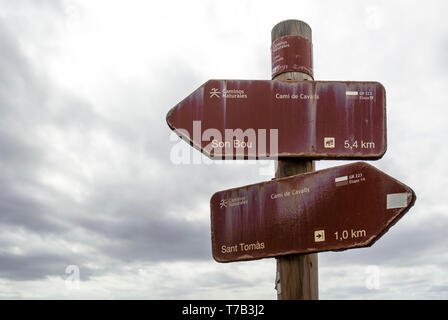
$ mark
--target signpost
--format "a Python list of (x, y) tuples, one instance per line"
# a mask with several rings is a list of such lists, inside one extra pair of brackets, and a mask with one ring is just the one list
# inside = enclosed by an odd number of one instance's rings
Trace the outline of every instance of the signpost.
[[(310, 81), (314, 79), (313, 74), (312, 47), (312, 31), (308, 24), (302, 21), (292, 20), (286, 20), (275, 25), (271, 32), (271, 36), (272, 80), (292, 80), (301, 81), (306, 80)], [(284, 299), (317, 300), (319, 296), (318, 293), (318, 253), (313, 254), (302, 254), (278, 256), (276, 259), (276, 265), (277, 269), (276, 273), (275, 288), (277, 291), (277, 298), (280, 300)], [(315, 171), (315, 163), (313, 159), (291, 158), (280, 158), (276, 163), (275, 177), (277, 178), (309, 172)], [(282, 70), (282, 73), (278, 73), (277, 70)]]
[(242, 260), (248, 260), (292, 254), (322, 252), (370, 246), (377, 240), (408, 211), (415, 201), (415, 194), (410, 188), (363, 161), (356, 163), (269, 181), (215, 193), (211, 199), (212, 252), (215, 259), (220, 262), (228, 262)]
[(416, 196), (410, 188), (368, 164), (360, 162), (319, 171), (315, 171), (314, 159), (380, 159), (386, 151), (386, 100), (384, 87), (379, 82), (314, 81), (311, 28), (303, 21), (287, 20), (276, 25), (272, 31), (272, 80), (210, 80), (169, 111), (166, 118), (169, 127), (190, 144), (211, 158), (220, 159), (253, 159), (264, 158), (277, 159), (274, 180), (215, 193), (211, 199), (212, 253), (217, 262), (226, 262), (277, 257), (277, 277), (276, 284), (278, 299), (318, 299), (318, 287), (317, 252), (342, 250), (370, 246), (404, 215), (415, 202)]
[(327, 159), (377, 159), (382, 157), (386, 150), (386, 100), (384, 87), (377, 82), (294, 81), (251, 80), (209, 80), (171, 110), (167, 116), (167, 123), (180, 136), (211, 158), (260, 158), (275, 157)]

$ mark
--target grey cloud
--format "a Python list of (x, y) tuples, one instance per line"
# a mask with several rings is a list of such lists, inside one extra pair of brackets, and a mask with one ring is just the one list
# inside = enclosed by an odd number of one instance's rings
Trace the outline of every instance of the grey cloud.
[(20, 255), (10, 254), (4, 253), (0, 253), (0, 278), (4, 278), (15, 281), (23, 281), (43, 279), (52, 276), (61, 277), (59, 278), (64, 279), (69, 275), (65, 273), (68, 265), (75, 265), (79, 267), (79, 275), (81, 281), (87, 281), (96, 272), (88, 267), (82, 262), (85, 258), (83, 257), (73, 257), (73, 255), (69, 255), (65, 256), (57, 254), (39, 252), (34, 254)]
[(0, 181), (0, 223), (4, 225), (21, 226), (37, 232), (62, 232), (66, 229), (55, 220), (51, 219), (51, 213), (54, 213), (52, 209), (44, 204), (40, 203), (19, 191), (14, 190), (14, 182), (10, 184), (11, 183)]
[(0, 61), (0, 110), (2, 114), (0, 121), (0, 167), (1, 171), (0, 184), (0, 223), (20, 224), (41, 230), (49, 230), (57, 227), (54, 223), (45, 218), (45, 212), (48, 208), (20, 192), (20, 185), (34, 183), (32, 171), (43, 160), (42, 149), (32, 142), (33, 137), (26, 137), (29, 125), (25, 110), (30, 106), (14, 104), (14, 100), (21, 101), (25, 88), (37, 103), (41, 100), (42, 94), (34, 87), (35, 79), (21, 55), (16, 42), (6, 30), (0, 19), (0, 42), (2, 46)]
[(430, 291), (440, 293), (448, 294), (448, 285), (435, 285), (430, 287)]
[(11, 129), (9, 124), (2, 121), (3, 126), (0, 129), (0, 148), (1, 152), (0, 157), (0, 164), (4, 173), (7, 173), (19, 168), (23, 170), (32, 166), (42, 160), (42, 156), (40, 148), (19, 135), (14, 133)]
[[(34, 189), (56, 196), (52, 191), (43, 186), (36, 174), (38, 170), (51, 164), (47, 158), (48, 150), (52, 147), (42, 144), (35, 132), (40, 125), (53, 124), (56, 116), (61, 126), (67, 128), (67, 122), (74, 123), (84, 123), (88, 119), (93, 118), (92, 114), (80, 116), (81, 109), (88, 110), (85, 103), (67, 96), (62, 96), (57, 106), (51, 106), (51, 101), (59, 96), (46, 78), (37, 74), (22, 53), (18, 40), (14, 36), (11, 29), (0, 19), (0, 42), (2, 47), (0, 51), (0, 111), (2, 115), (0, 119), (0, 167), (1, 171), (0, 184), (0, 204), (1, 212), (0, 219), (1, 223), (22, 225), (40, 231), (62, 229), (50, 216), (54, 213), (54, 209), (48, 204), (35, 200), (29, 192)], [(65, 123), (62, 118), (66, 119)]]
[[(104, 186), (97, 196), (92, 196), (90, 203), (85, 209), (93, 214), (73, 218), (73, 223), (85, 229), (89, 232), (111, 240), (110, 243), (101, 244), (98, 249), (109, 256), (119, 260), (130, 261), (150, 261), (202, 259), (210, 258), (210, 227), (206, 220), (189, 221), (185, 219), (183, 211), (173, 209), (172, 199), (177, 196), (169, 191), (165, 184), (160, 186), (154, 186), (153, 190), (144, 189), (138, 184)], [(167, 213), (171, 210), (175, 210), (173, 215)]]
[(182, 219), (176, 219), (164, 217), (154, 218), (158, 213), (153, 211), (148, 211), (148, 218), (133, 215), (125, 219), (121, 219), (117, 221), (98, 221), (94, 220), (87, 222), (85, 221), (81, 224), (90, 231), (100, 234), (112, 240), (111, 243), (101, 245), (98, 249), (102, 252), (115, 259), (129, 262), (134, 261), (150, 261), (154, 262), (161, 261), (206, 259), (210, 257), (210, 234), (208, 225), (200, 222), (189, 222)]
[[(8, 254), (0, 254), (1, 265), (0, 272), (0, 277), (6, 278), (12, 280), (33, 280), (43, 278), (52, 274), (61, 274), (65, 269), (63, 262), (54, 256), (46, 256), (42, 255), (36, 256), (24, 256)], [(55, 265), (58, 270), (54, 272)]]
[[(96, 117), (88, 103), (69, 94), (57, 90), (49, 81), (44, 74), (39, 74), (22, 52), (20, 42), (21, 38), (15, 34), (16, 30), (0, 17), (0, 179), (0, 226), (7, 228), (24, 228), (31, 234), (42, 236), (54, 234), (64, 235), (68, 230), (66, 217), (60, 211), (66, 211), (67, 199), (42, 184), (36, 173), (43, 168), (50, 168), (53, 164), (48, 158), (47, 152), (52, 148), (37, 139), (36, 130), (43, 125), (58, 125), (64, 129), (86, 130), (89, 125), (91, 128)], [(64, 256), (57, 252), (59, 248), (45, 252), (31, 252), (23, 256), (6, 252), (0, 253), (0, 277), (12, 280), (29, 280), (42, 279), (51, 275), (64, 275), (65, 267), (73, 263), (73, 259), (80, 261), (89, 257), (76, 257), (72, 254)], [(83, 270), (82, 277), (88, 278), (91, 273), (89, 268), (78, 262)], [(51, 202), (46, 201), (39, 197), (42, 193), (47, 195)], [(7, 243), (2, 242), (0, 247), (5, 248)], [(33, 189), (39, 193), (33, 194)]]
[[(237, 273), (234, 269), (229, 266), (225, 272), (206, 272), (201, 274), (201, 277), (198, 281), (198, 286), (205, 287), (221, 287), (229, 290), (234, 289), (238, 289), (246, 287), (253, 287), (255, 284), (255, 282), (261, 280), (266, 281), (266, 275), (260, 275), (260, 279), (252, 280), (245, 278)], [(272, 270), (273, 274), (275, 273), (275, 270)], [(250, 264), (251, 262), (245, 262)], [(241, 264), (241, 262), (238, 263)]]

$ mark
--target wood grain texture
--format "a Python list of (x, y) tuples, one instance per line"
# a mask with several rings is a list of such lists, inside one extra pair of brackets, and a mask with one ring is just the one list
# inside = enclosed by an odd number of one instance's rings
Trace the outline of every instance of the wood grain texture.
[(312, 43), (312, 31), (309, 25), (303, 21), (297, 20), (286, 20), (279, 23), (274, 26), (271, 32), (271, 42), (273, 42), (279, 38), (283, 36), (295, 35), (300, 36), (307, 39)]
[[(282, 256), (277, 258), (277, 277), (276, 281), (277, 297), (280, 300), (318, 300), (318, 258), (317, 254), (307, 254), (305, 255), (290, 255)], [(312, 41), (312, 32), (310, 26), (303, 21), (295, 20), (284, 20), (273, 27), (271, 34), (271, 41), (273, 42), (282, 36), (295, 35), (300, 36)], [(314, 161), (305, 159), (279, 159), (276, 162), (275, 178), (279, 178), (314, 171), (315, 167)], [(273, 80), (313, 80), (313, 76), (300, 72), (285, 72), (276, 76)]]

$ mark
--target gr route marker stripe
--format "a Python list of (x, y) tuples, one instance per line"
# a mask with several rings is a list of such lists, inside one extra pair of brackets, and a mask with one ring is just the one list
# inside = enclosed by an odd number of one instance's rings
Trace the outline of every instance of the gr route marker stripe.
[(415, 194), (410, 188), (367, 163), (359, 162), (351, 164), (251, 185), (218, 192), (213, 195), (210, 202), (211, 210), (212, 244), (213, 257), (219, 262), (226, 262), (257, 259), (292, 254), (332, 251), (369, 246), (379, 239), (383, 234), (405, 214), (414, 203), (416, 198)]
[(337, 183), (339, 182), (348, 181), (348, 176), (345, 176), (341, 177), (335, 178), (335, 182)]

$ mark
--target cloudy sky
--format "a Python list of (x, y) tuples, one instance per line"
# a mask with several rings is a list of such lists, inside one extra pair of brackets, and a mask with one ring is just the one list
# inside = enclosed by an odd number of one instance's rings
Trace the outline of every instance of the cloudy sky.
[[(370, 163), (413, 188), (417, 195), (417, 203), (396, 225), (371, 248), (319, 254), (319, 287), (321, 299), (448, 299), (448, 258), (446, 232), (448, 228), (447, 181), (447, 145), (448, 42), (447, 3), (441, 1), (382, 1), (210, 1), (112, 1), (0, 0), (0, 298), (171, 299), (275, 299), (275, 259), (219, 264), (211, 257), (209, 207), (209, 198), (216, 191), (272, 179), (274, 173), (273, 162), (211, 162), (173, 136), (165, 121), (167, 111), (209, 79), (270, 79), (270, 31), (275, 24), (286, 19), (301, 19), (313, 29), (315, 79), (378, 81), (385, 86), (387, 94), (388, 150), (381, 160)], [(173, 148), (183, 147), (191, 154), (192, 164), (177, 164), (173, 159)], [(318, 169), (346, 163), (341, 161), (318, 161)]]

